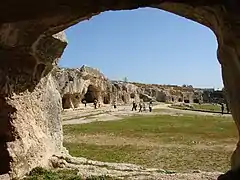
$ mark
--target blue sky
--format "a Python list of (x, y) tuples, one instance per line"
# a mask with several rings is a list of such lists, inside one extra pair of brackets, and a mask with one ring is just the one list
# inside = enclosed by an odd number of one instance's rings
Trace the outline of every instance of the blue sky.
[(59, 63), (60, 67), (67, 67), (74, 68), (86, 65), (100, 69), (109, 79), (115, 79), (122, 80), (125, 76), (130, 81), (134, 81), (147, 83), (168, 84), (175, 84), (177, 85), (190, 84), (196, 87), (208, 87), (221, 88), (222, 84), (220, 66), (217, 60), (216, 54), (217, 44), (215, 37), (211, 30), (197, 23), (161, 10), (148, 8), (128, 11), (108, 11), (94, 17), (88, 21), (84, 21), (67, 29), (66, 32), (69, 43)]

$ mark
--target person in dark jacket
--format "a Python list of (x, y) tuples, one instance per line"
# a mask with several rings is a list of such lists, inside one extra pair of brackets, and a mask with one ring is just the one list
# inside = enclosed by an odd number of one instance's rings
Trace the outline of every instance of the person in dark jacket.
[(139, 106), (139, 112), (142, 112), (142, 103), (140, 101)]
[(153, 104), (152, 106), (152, 101), (150, 101), (149, 104), (149, 112), (152, 112), (152, 108)]
[(86, 108), (87, 101), (85, 99), (82, 101)]
[(223, 115), (224, 113), (224, 105), (225, 104), (221, 103), (221, 109)]
[(136, 111), (137, 106), (135, 102), (136, 101), (133, 101), (132, 110), (132, 111), (135, 110)]
[(94, 108), (97, 109), (97, 102), (98, 102), (96, 98), (94, 101)]

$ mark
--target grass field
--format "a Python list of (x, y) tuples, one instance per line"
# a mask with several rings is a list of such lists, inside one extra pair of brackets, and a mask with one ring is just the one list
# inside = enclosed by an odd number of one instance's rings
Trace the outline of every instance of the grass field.
[(216, 171), (226, 171), (229, 167), (229, 159), (237, 141), (237, 133), (232, 118), (216, 116), (212, 117), (208, 116), (175, 116), (160, 115), (156, 116), (137, 116), (118, 121), (96, 122), (88, 124), (74, 125), (64, 125), (64, 144), (73, 156), (83, 156), (94, 160), (114, 162), (120, 162), (133, 163), (149, 167), (162, 168), (168, 170), (172, 170), (180, 172), (186, 172), (191, 170)]
[[(217, 112), (221, 113), (221, 106), (217, 104), (192, 104), (192, 108), (188, 107), (190, 106), (173, 105), (170, 107), (183, 110), (201, 110), (211, 112)], [(227, 113), (226, 107), (224, 110), (225, 113)]]
[(217, 112), (221, 112), (221, 106), (220, 105), (208, 104), (193, 104), (193, 107), (196, 109), (203, 110), (207, 110)]

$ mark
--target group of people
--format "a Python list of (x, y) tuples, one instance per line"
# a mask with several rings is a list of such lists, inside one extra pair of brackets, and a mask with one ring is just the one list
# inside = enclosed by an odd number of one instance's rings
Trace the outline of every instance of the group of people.
[[(147, 111), (146, 108), (146, 104), (144, 102), (140, 102), (139, 105), (139, 112)], [(93, 106), (94, 104), (94, 109), (100, 108), (101, 106), (100, 100), (99, 102), (97, 99), (94, 99)], [(137, 104), (134, 100), (132, 106), (132, 111), (135, 111), (133, 110), (137, 111), (138, 104), (137, 106)], [(149, 110), (149, 112), (152, 112), (152, 108), (153, 106), (152, 101), (150, 101), (148, 106)], [(84, 99), (82, 102), (85, 106), (86, 107), (87, 105), (87, 101)], [(117, 107), (115, 100), (113, 104), (114, 109), (118, 108)]]
[[(100, 100), (99, 102), (97, 99), (96, 99), (94, 99), (93, 104), (95, 109), (102, 107), (101, 106)], [(84, 99), (82, 102), (85, 106), (86, 108), (87, 104), (87, 101)]]
[[(146, 111), (146, 104), (144, 102), (140, 102), (139, 105), (139, 112)], [(133, 110), (137, 111), (137, 106), (138, 106), (136, 102), (134, 100), (132, 106), (132, 111), (135, 111)], [(151, 100), (149, 103), (148, 109), (149, 107), (149, 112), (152, 112), (152, 107), (153, 105)]]
[(98, 106), (99, 109), (101, 106), (100, 100), (99, 102), (97, 99), (95, 99), (93, 105), (94, 103), (94, 107), (96, 110)]

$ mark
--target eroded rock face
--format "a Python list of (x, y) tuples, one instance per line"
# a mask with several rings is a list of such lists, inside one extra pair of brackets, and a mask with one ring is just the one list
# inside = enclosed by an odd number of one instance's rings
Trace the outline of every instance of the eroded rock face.
[[(1, 84), (0, 89), (0, 113), (1, 121), (0, 136), (1, 142), (0, 144), (1, 158), (0, 174), (9, 173), (12, 178), (22, 176), (36, 166), (49, 166), (49, 159), (52, 155), (62, 151), (62, 129), (60, 116), (61, 110), (61, 98), (59, 92), (57, 91), (55, 82), (51, 75), (48, 73), (57, 62), (66, 45), (65, 39), (53, 37), (49, 37), (44, 40), (38, 42), (35, 46), (35, 54), (23, 56), (27, 59), (21, 59), (20, 54), (15, 54), (13, 50), (14, 59), (2, 58), (3, 62), (0, 67), (0, 71), (1, 75), (0, 80)], [(10, 50), (9, 55), (12, 54)]]
[[(72, 108), (77, 108), (84, 98), (88, 103), (93, 103), (95, 98), (96, 99), (102, 102), (103, 102), (107, 101), (107, 103), (109, 103), (113, 102), (111, 100), (113, 99), (111, 94), (110, 93), (112, 89), (112, 85), (102, 73), (96, 69), (84, 66), (78, 69), (63, 69), (55, 68), (52, 73), (55, 79), (59, 93), (61, 94), (63, 106), (65, 109)], [(111, 96), (108, 98), (108, 96), (108, 95)], [(110, 101), (108, 102), (108, 100), (109, 98)]]
[[(88, 19), (92, 16), (108, 10), (114, 10), (133, 9), (141, 7), (153, 7), (162, 9), (196, 21), (212, 29), (216, 36), (219, 44), (218, 51), (218, 58), (222, 67), (223, 80), (228, 98), (231, 108), (233, 117), (240, 133), (240, 86), (239, 82), (240, 76), (240, 52), (239, 37), (240, 2), (235, 0), (222, 1), (216, 0), (212, 1), (198, 0), (167, 0), (163, 1), (153, 0), (141, 0), (126, 1), (122, 0), (106, 1), (69, 1), (65, 0), (50, 2), (46, 0), (38, 1), (22, 0), (24, 1), (4, 0), (1, 4), (0, 8), (1, 12), (0, 17), (0, 43), (1, 47), (0, 54), (1, 58), (0, 73), (0, 109), (2, 128), (0, 134), (0, 148), (1, 154), (6, 154), (0, 168), (1, 174), (8, 172), (14, 177), (20, 176), (36, 165), (46, 164), (48, 157), (58, 148), (61, 143), (55, 142), (49, 147), (46, 145), (48, 141), (42, 141), (47, 137), (54, 140), (55, 134), (60, 134), (60, 128), (56, 127), (52, 129), (48, 124), (56, 124), (51, 122), (58, 121), (58, 116), (60, 103), (56, 90), (55, 100), (51, 103), (42, 101), (51, 101), (46, 97), (51, 93), (47, 93), (46, 90), (55, 94), (54, 86), (53, 84), (49, 90), (46, 86), (51, 82), (51, 78), (48, 74), (62, 53), (66, 43), (52, 37), (52, 35), (58, 33), (66, 28), (83, 20)], [(232, 158), (232, 168), (237, 170), (240, 166), (239, 145)], [(54, 113), (44, 109), (47, 103)], [(22, 163), (28, 161), (28, 165)], [(32, 150), (30, 153), (30, 146)]]
[(110, 81), (98, 70), (90, 67), (84, 66), (78, 69), (56, 68), (51, 73), (54, 77), (58, 90), (61, 95), (62, 99), (62, 105), (63, 109), (78, 108), (82, 104), (84, 100), (88, 103), (93, 103), (95, 99), (104, 104), (110, 104), (115, 102), (118, 104), (126, 104), (134, 102), (132, 101), (139, 102), (141, 101), (146, 102), (152, 101), (165, 102), (188, 102), (192, 103), (194, 102), (198, 103), (202, 102), (203, 98), (202, 99), (203, 93), (193, 88), (176, 86), (172, 86), (134, 83), (118, 81)]
[(149, 101), (150, 99), (154, 101), (163, 102), (185, 102), (194, 103), (194, 100), (198, 100), (198, 102), (203, 102), (202, 93), (201, 91), (197, 90), (192, 87), (184, 87), (169, 85), (162, 85), (150, 84), (146, 84), (134, 83), (138, 88), (138, 92), (140, 92), (140, 96), (144, 96), (146, 99), (146, 101)]
[(49, 75), (41, 80), (33, 92), (26, 92), (20, 96), (18, 95), (13, 95), (10, 100), (8, 98), (6, 103), (16, 110), (14, 111), (12, 119), (12, 127), (14, 127), (14, 137), (13, 141), (7, 143), (8, 151), (12, 161), (10, 164), (10, 168), (13, 170), (11, 175), (14, 177), (21, 176), (23, 175), (34, 167), (41, 166), (50, 166), (48, 161), (51, 156), (62, 151), (62, 129), (60, 116), (61, 108), (61, 100), (59, 92), (56, 89), (56, 87), (51, 75)]

